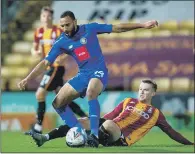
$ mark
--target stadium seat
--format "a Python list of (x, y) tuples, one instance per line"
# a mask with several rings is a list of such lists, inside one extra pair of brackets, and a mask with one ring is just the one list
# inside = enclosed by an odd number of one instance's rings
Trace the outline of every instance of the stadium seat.
[(18, 89), (17, 84), (23, 79), (21, 78), (14, 78), (9, 81), (10, 85), (9, 83), (9, 89), (14, 91), (15, 90), (19, 90), (19, 87)]
[(4, 91), (5, 89), (5, 85), (7, 81), (6, 78), (1, 77), (0, 84), (1, 82), (1, 90)]
[(180, 30), (173, 32), (173, 35), (184, 36), (188, 36), (193, 34), (188, 30), (186, 29), (182, 29), (184, 30)]
[(27, 31), (24, 35), (24, 41), (28, 41), (33, 42), (34, 36), (34, 31), (32, 30)]
[(145, 77), (136, 77), (138, 78), (134, 78), (131, 82), (130, 88), (131, 86), (130, 90), (131, 88), (131, 91), (137, 92), (139, 88), (139, 86), (141, 82), (141, 80), (146, 79)]
[(31, 67), (31, 66), (35, 66), (37, 63), (38, 65), (38, 63), (41, 59), (41, 57), (36, 56), (26, 55), (24, 61), (25, 65)]
[(162, 23), (159, 25), (160, 29), (173, 31), (177, 31), (179, 29), (179, 25), (177, 21), (175, 20), (168, 20), (170, 21), (166, 21)]
[(12, 67), (7, 66), (3, 66), (1, 69), (1, 77), (3, 77), (7, 79), (12, 78), (18, 77), (22, 77), (26, 76), (29, 71), (29, 67), (20, 67), (10, 66)]
[(14, 75), (14, 69), (11, 68), (13, 67), (3, 66), (1, 68), (1, 77), (4, 78), (8, 79), (13, 77)]
[(135, 38), (136, 36), (135, 37), (135, 32), (133, 31), (128, 31), (130, 32), (119, 33), (118, 37), (121, 38)]
[(17, 42), (13, 44), (12, 49), (13, 52), (24, 53), (30, 53), (30, 51), (32, 47), (32, 43), (24, 41), (17, 41)]
[(190, 88), (190, 79), (186, 78), (188, 77), (183, 77), (181, 78), (176, 78), (172, 79), (171, 84), (171, 91), (174, 92), (181, 92), (182, 93), (189, 92)]
[(154, 80), (157, 84), (158, 88), (157, 87), (157, 92), (169, 92), (170, 91), (171, 81), (168, 77), (157, 77), (159, 78), (154, 78)]
[(40, 20), (36, 20), (33, 24), (32, 28), (33, 26), (33, 30), (34, 29), (38, 28), (41, 24)]
[(13, 66), (19, 65), (23, 65), (24, 63), (25, 58), (24, 57), (22, 54), (8, 54), (4, 56), (4, 65), (8, 66), (6, 65), (10, 66), (8, 65), (15, 65)]
[(172, 35), (171, 31), (167, 30), (159, 30), (157, 31), (152, 31), (154, 37), (170, 37)]
[(181, 21), (179, 24), (179, 28), (182, 29), (186, 29), (192, 31), (190, 30), (194, 31), (194, 20), (183, 20), (185, 21)]
[(142, 30), (138, 31), (135, 31), (135, 37), (138, 38), (151, 38), (153, 35), (152, 31), (148, 30)]
[(190, 85), (190, 92), (193, 93), (194, 93), (194, 80), (191, 80)]
[(28, 67), (16, 67), (14, 68), (13, 66), (12, 70), (13, 68), (13, 77), (21, 77), (22, 78), (26, 76), (30, 70), (30, 68)]

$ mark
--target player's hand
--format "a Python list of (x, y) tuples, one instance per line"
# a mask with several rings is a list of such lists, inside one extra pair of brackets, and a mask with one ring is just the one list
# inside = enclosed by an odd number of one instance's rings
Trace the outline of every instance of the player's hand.
[(147, 22), (146, 22), (142, 25), (144, 25), (144, 28), (148, 29), (155, 28), (153, 27), (158, 26), (158, 22), (156, 20), (152, 20)]
[(24, 79), (18, 83), (18, 88), (21, 90), (25, 90), (25, 87), (27, 83), (27, 79), (26, 78)]

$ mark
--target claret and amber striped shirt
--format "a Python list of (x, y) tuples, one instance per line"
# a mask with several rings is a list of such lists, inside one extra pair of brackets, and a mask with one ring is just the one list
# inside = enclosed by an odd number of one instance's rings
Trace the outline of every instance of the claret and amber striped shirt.
[(157, 126), (159, 127), (173, 139), (183, 144), (193, 144), (182, 136), (182, 135), (175, 131), (167, 122), (162, 112), (161, 112), (156, 108), (149, 104), (146, 104), (141, 102), (137, 99), (131, 98), (126, 98), (112, 111), (104, 116), (103, 118), (113, 120), (119, 127), (128, 145), (132, 145), (133, 144), (139, 140), (150, 131), (153, 126)]
[[(43, 58), (45, 58), (48, 54), (56, 39), (61, 35), (62, 31), (60, 28), (55, 25), (53, 25), (52, 28), (45, 29), (42, 27), (36, 29), (34, 33), (34, 42), (39, 44), (41, 46), (43, 55)], [(53, 66), (58, 66), (58, 64), (56, 63), (54, 63)], [(36, 50), (38, 50), (37, 48)]]

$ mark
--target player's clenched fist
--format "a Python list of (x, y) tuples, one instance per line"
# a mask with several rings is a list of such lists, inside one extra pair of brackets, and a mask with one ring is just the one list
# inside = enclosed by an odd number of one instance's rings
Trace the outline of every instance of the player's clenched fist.
[(24, 79), (20, 82), (18, 84), (18, 88), (21, 90), (25, 90), (25, 87), (27, 83), (27, 79), (26, 78)]
[(155, 28), (153, 27), (158, 26), (158, 22), (156, 20), (152, 20), (144, 23), (144, 28), (150, 29), (151, 28)]

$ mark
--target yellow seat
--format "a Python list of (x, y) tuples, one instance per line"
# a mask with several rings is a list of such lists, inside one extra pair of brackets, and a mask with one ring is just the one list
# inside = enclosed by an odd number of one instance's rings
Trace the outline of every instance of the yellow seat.
[(190, 79), (183, 77), (179, 78), (176, 78), (172, 79), (171, 84), (171, 91), (174, 92), (181, 92), (182, 93), (189, 92), (190, 88)]
[(9, 89), (15, 91), (16, 89), (16, 91), (20, 89), (17, 87), (17, 84), (23, 79), (21, 78), (14, 78), (10, 80), (9, 85)]
[(194, 20), (184, 20), (183, 22), (182, 20), (179, 24), (180, 29), (184, 29), (193, 30), (194, 32)]
[(173, 31), (177, 31), (179, 29), (179, 25), (177, 21), (175, 20), (168, 20), (170, 21), (166, 21), (162, 23), (159, 25), (160, 29)]
[(35, 29), (39, 27), (40, 27), (41, 24), (40, 20), (36, 20), (33, 24), (33, 29)]
[(1, 77), (3, 78), (10, 79), (8, 78), (13, 78), (14, 74), (14, 69), (11, 67), (6, 66), (2, 66), (1, 69)]
[(119, 33), (118, 37), (121, 38), (135, 38), (136, 36), (135, 32), (134, 31), (131, 31), (127, 32)]
[(13, 44), (12, 49), (13, 52), (24, 53), (30, 53), (30, 51), (32, 47), (32, 43), (24, 41), (17, 41), (17, 42)]
[(15, 67), (13, 71), (13, 75), (14, 77), (18, 77), (22, 78), (26, 76), (30, 70), (28, 67)]
[(169, 92), (170, 91), (171, 81), (168, 77), (157, 77), (159, 78), (154, 78), (154, 80), (157, 84), (157, 88), (158, 86), (157, 91), (158, 92)]
[(28, 30), (30, 31), (25, 32), (24, 36), (24, 40), (27, 41), (33, 42), (34, 38), (34, 31), (32, 30)]
[(190, 85), (190, 92), (193, 93), (194, 93), (194, 80), (191, 80)]
[(167, 30), (159, 30), (157, 31), (152, 31), (154, 37), (170, 37), (172, 35), (171, 31)]
[(136, 77), (138, 78), (134, 78), (131, 82), (131, 86), (130, 84), (131, 90), (132, 91), (138, 92), (137, 91), (139, 90), (139, 86), (142, 80), (147, 78), (143, 77)]
[(135, 37), (138, 38), (151, 38), (153, 35), (152, 31), (148, 30), (142, 30), (138, 31), (135, 31)]
[(0, 82), (1, 84), (1, 89), (3, 92), (6, 88), (6, 85), (7, 79), (2, 77), (1, 78)]
[(13, 66), (19, 65), (23, 65), (24, 63), (25, 57), (21, 54), (8, 54), (4, 56), (4, 65), (15, 65)]
[(183, 36), (187, 36), (192, 35), (190, 31), (186, 29), (182, 29), (184, 30), (180, 30), (173, 32), (174, 35)]

